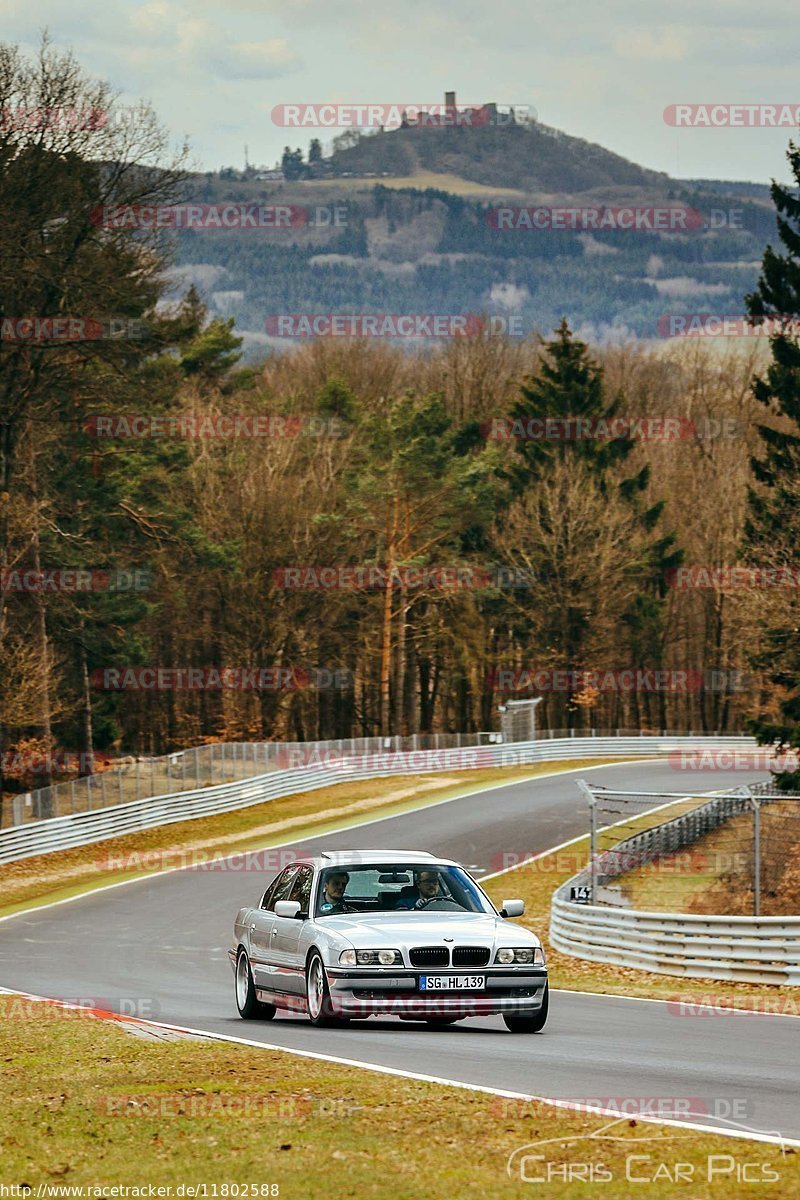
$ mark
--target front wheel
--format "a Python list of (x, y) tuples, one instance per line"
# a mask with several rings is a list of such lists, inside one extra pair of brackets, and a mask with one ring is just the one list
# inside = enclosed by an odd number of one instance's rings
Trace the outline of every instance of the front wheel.
[(513, 1033), (537, 1033), (541, 1032), (548, 1018), (549, 1000), (549, 984), (545, 984), (543, 1001), (540, 1009), (534, 1014), (530, 1016), (506, 1015), (503, 1018), (508, 1030)]
[(273, 1019), (276, 1011), (275, 1006), (259, 1001), (257, 998), (248, 956), (244, 949), (240, 949), (236, 964), (235, 981), (236, 998), (239, 1014), (244, 1019)]
[(309, 960), (306, 973), (306, 990), (308, 1013), (309, 1019), (312, 1025), (320, 1027), (346, 1023), (347, 1018), (338, 1018), (334, 1015), (327, 975), (320, 955), (315, 952)]

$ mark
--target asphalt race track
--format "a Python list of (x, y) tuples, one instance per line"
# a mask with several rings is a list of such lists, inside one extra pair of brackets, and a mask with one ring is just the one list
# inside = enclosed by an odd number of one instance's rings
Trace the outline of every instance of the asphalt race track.
[[(677, 1015), (663, 1003), (563, 992), (553, 994), (549, 1021), (543, 1036), (509, 1035), (500, 1018), (469, 1020), (441, 1032), (404, 1021), (371, 1019), (340, 1030), (312, 1029), (301, 1016), (279, 1017), (270, 1022), (242, 1022), (237, 1016), (228, 951), (234, 914), (241, 905), (255, 903), (274, 872), (187, 869), (153, 877), (0, 923), (0, 985), (49, 997), (102, 998), (114, 1009), (120, 999), (140, 1001), (139, 1012), (160, 1021), (522, 1093), (581, 1101), (659, 1098), (688, 1101), (701, 1123), (738, 1114), (738, 1126), (800, 1139), (800, 1019), (759, 1015)], [(515, 784), (367, 824), (330, 837), (297, 841), (303, 850), (345, 848), (420, 848), (457, 859), (478, 875), (499, 870), (503, 853), (533, 854), (587, 832), (586, 806), (575, 783), (580, 771)], [(677, 772), (662, 762), (637, 762), (593, 770), (590, 777), (608, 786), (655, 791), (731, 789), (759, 778), (756, 772)], [(675, 980), (675, 992), (728, 994), (727, 985)]]

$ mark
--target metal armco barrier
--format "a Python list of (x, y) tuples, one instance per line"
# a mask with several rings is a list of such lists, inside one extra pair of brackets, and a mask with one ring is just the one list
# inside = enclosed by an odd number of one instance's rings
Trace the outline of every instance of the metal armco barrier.
[(756, 983), (800, 985), (800, 917), (719, 916), (659, 913), (581, 905), (565, 899), (560, 888), (553, 898), (551, 910), (550, 941), (555, 949), (574, 957), (676, 976)]
[(323, 763), (279, 770), (230, 783), (110, 806), (96, 810), (43, 819), (0, 831), (0, 864), (104, 840), (140, 830), (217, 814), (351, 780), (365, 780), (395, 775), (519, 765), (578, 758), (609, 758), (660, 757), (679, 752), (729, 755), (732, 761), (737, 752), (757, 750), (754, 739), (742, 736), (690, 737), (643, 735), (619, 737), (578, 737), (422, 751), (373, 753), (327, 760)]

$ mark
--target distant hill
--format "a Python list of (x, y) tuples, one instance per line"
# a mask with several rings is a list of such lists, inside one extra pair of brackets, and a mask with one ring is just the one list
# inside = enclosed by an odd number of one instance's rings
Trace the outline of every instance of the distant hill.
[[(342, 221), (316, 221), (283, 230), (183, 231), (177, 235), (176, 292), (195, 282), (214, 314), (233, 315), (251, 358), (289, 344), (265, 330), (267, 316), (288, 313), (421, 313), (482, 314), (514, 321), (526, 331), (550, 332), (563, 315), (588, 339), (655, 338), (669, 313), (742, 313), (744, 294), (755, 286), (764, 245), (775, 237), (775, 218), (767, 184), (676, 179), (641, 167), (605, 149), (532, 122), (495, 127), (405, 128), (337, 139), (333, 155), (315, 168), (316, 179), (278, 182), (209, 174), (194, 177), (191, 197), (196, 201), (338, 207)], [(696, 227), (683, 232), (498, 228), (489, 210), (499, 204), (521, 206), (573, 206), (590, 207), (686, 205), (703, 215)]]
[(671, 182), (666, 174), (647, 170), (604, 148), (534, 121), (521, 123), (467, 127), (413, 127), (382, 131), (361, 136), (355, 145), (335, 149), (330, 161), (333, 176), (389, 173), (406, 177), (421, 169), (451, 174), (489, 187), (518, 189), (525, 192), (574, 193), (602, 187), (664, 188)]

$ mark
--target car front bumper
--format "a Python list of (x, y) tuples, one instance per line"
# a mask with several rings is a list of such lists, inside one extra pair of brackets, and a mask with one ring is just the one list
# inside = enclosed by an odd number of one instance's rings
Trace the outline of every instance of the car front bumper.
[[(426, 972), (390, 968), (383, 972), (372, 970), (352, 970), (328, 967), (327, 972), (333, 1013), (342, 1016), (385, 1014), (418, 1018), (525, 1013), (535, 1013), (542, 1006), (547, 980), (546, 967), (516, 969), (502, 968), (449, 969)], [(468, 975), (483, 976), (486, 986), (475, 990), (452, 990), (420, 991), (419, 981), (421, 973), (452, 977)]]

